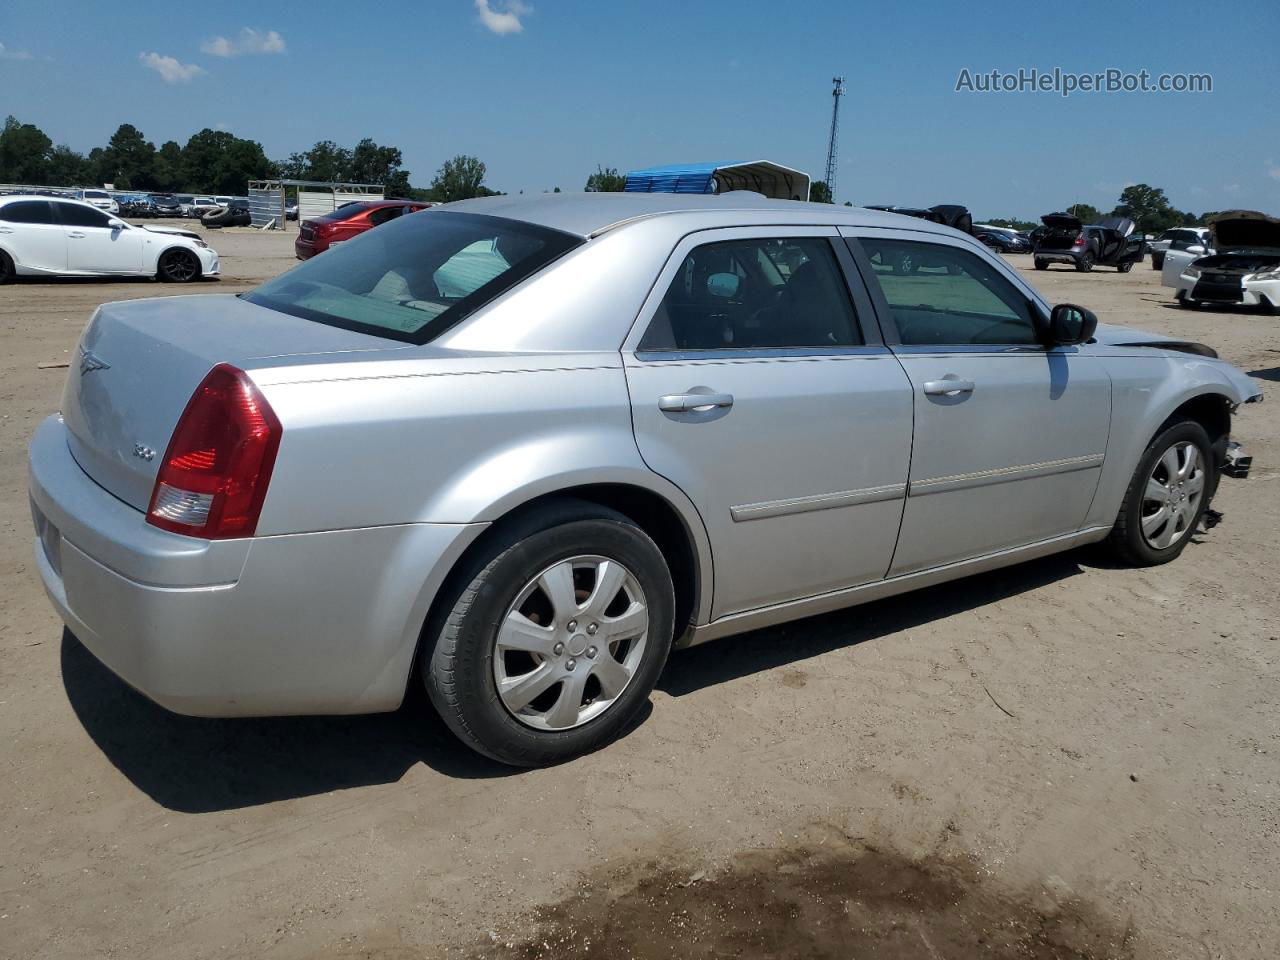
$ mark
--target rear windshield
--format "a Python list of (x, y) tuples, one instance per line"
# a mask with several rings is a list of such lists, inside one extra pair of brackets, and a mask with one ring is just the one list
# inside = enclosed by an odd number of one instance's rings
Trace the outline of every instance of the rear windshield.
[(584, 241), (572, 235), (505, 218), (432, 210), (410, 217), (403, 217), (332, 248), (242, 296), (251, 302), (309, 320), (416, 344), (428, 342), (503, 292)]
[(314, 220), (337, 221), (348, 219), (372, 207), (373, 203), (365, 201), (360, 201), (346, 204), (330, 212), (317, 216)]

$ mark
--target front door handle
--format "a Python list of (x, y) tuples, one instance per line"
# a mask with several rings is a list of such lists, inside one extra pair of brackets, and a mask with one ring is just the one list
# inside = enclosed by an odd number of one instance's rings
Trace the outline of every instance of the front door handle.
[(956, 396), (973, 392), (975, 388), (973, 381), (960, 379), (950, 375), (940, 380), (928, 381), (922, 385), (925, 395), (948, 396)]
[(713, 393), (688, 393), (690, 394), (667, 395), (659, 398), (658, 405), (660, 410), (666, 412), (703, 412), (718, 408), (727, 408), (733, 405), (734, 399), (731, 394)]
[(86, 234), (76, 231), (68, 232), (67, 235), (70, 238), (85, 238)]

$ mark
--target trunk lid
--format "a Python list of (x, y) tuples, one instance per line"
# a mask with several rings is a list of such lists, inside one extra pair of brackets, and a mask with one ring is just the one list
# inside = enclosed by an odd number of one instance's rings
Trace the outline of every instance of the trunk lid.
[(370, 359), (379, 354), (400, 354), (409, 346), (283, 314), (231, 296), (196, 295), (114, 303), (101, 306), (87, 328), (71, 364), (61, 407), (71, 453), (87, 474), (110, 493), (141, 511), (147, 508), (160, 464), (174, 428), (194, 391), (212, 367), (222, 361), (247, 370), (288, 364), (299, 355)]

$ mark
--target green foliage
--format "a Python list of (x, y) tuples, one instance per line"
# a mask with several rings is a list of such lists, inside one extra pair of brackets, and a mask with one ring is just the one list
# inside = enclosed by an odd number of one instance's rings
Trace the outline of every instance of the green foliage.
[(1086, 203), (1078, 203), (1067, 207), (1065, 212), (1075, 216), (1084, 224), (1094, 224), (1100, 219), (1101, 215), (1100, 211), (1095, 207)]
[(402, 153), (398, 147), (379, 145), (370, 138), (364, 138), (352, 149), (345, 148), (332, 141), (319, 141), (308, 151), (293, 154), (278, 165), (280, 176), (287, 179), (295, 179), (384, 185), (385, 196), (419, 200), (409, 181), (409, 172), (401, 169)]
[(476, 157), (467, 155), (458, 155), (443, 163), (432, 182), (430, 190), (432, 199), (442, 202), (448, 202), (482, 196), (495, 195), (493, 191), (484, 186), (483, 182), (486, 174), (486, 165)]
[(811, 202), (824, 203), (834, 203), (829, 185), (824, 181), (819, 180), (811, 183), (809, 199)]
[(153, 169), (156, 151), (154, 145), (146, 140), (142, 133), (130, 123), (120, 125), (110, 139), (107, 146), (100, 156), (97, 165), (98, 179), (104, 183), (113, 183), (117, 188), (130, 189), (155, 189)]
[(53, 148), (52, 141), (37, 127), (31, 124), (22, 124), (14, 116), (8, 116), (0, 133), (0, 182), (37, 184), (43, 181)]
[(1114, 215), (1123, 216), (1134, 220), (1141, 232), (1158, 234), (1170, 228), (1196, 224), (1199, 219), (1193, 214), (1179, 211), (1172, 207), (1162, 189), (1144, 184), (1136, 184), (1125, 188), (1119, 197), (1120, 202), (1113, 211)]
[(588, 177), (584, 188), (586, 192), (624, 192), (626, 177), (615, 168), (604, 168), (598, 164), (596, 173), (592, 174)]

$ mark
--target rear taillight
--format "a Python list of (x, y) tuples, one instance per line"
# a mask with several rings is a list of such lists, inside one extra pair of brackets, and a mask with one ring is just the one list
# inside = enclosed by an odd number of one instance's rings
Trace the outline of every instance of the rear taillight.
[(1085, 244), (1085, 237), (1083, 233), (1077, 235), (1074, 241), (1073, 245), (1077, 246), (1081, 246)]
[(251, 537), (255, 532), (282, 433), (281, 425), (259, 390), (240, 369), (222, 363), (211, 370), (193, 394), (177, 424), (158, 473), (147, 516), (148, 523), (172, 532), (209, 539)]

